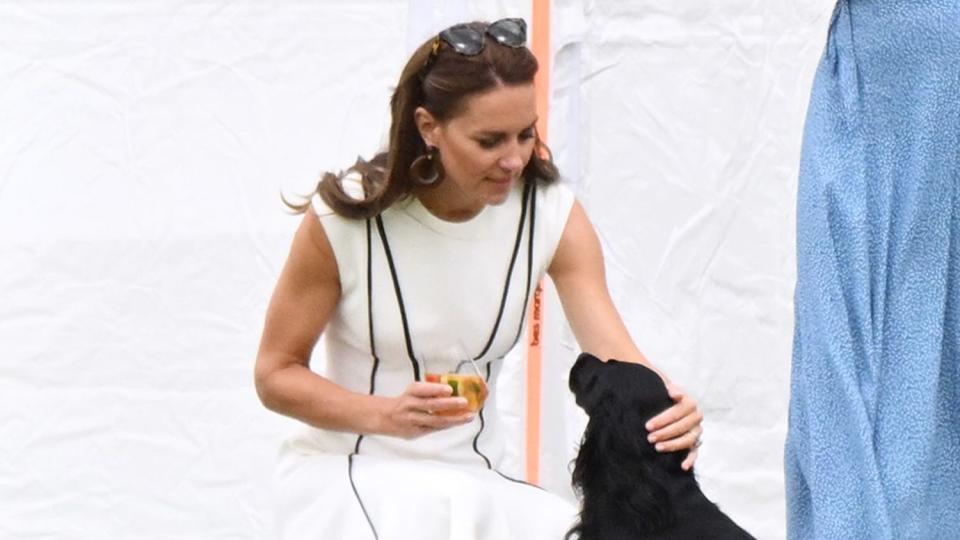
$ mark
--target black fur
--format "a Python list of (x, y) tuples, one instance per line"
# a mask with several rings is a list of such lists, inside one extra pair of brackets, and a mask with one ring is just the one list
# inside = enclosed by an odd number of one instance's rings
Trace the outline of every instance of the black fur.
[(692, 471), (682, 471), (681, 464), (687, 452), (659, 453), (647, 440), (646, 421), (673, 404), (660, 376), (642, 365), (611, 360), (605, 363), (584, 352), (571, 369), (569, 385), (578, 403), (590, 417), (575, 463), (572, 483), (583, 501), (579, 522), (567, 533), (566, 539), (595, 540), (647, 539), (668, 540), (740, 540), (753, 538), (724, 514), (702, 494)]

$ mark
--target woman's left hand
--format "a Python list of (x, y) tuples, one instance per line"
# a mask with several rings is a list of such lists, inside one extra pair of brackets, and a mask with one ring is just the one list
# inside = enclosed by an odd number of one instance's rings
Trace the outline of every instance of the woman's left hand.
[(696, 461), (703, 431), (702, 425), (703, 415), (696, 401), (678, 386), (671, 383), (667, 385), (669, 396), (675, 401), (674, 405), (651, 419), (647, 422), (646, 427), (649, 433), (648, 441), (655, 444), (655, 448), (660, 452), (672, 452), (686, 449), (690, 449), (682, 465), (683, 470), (690, 470)]

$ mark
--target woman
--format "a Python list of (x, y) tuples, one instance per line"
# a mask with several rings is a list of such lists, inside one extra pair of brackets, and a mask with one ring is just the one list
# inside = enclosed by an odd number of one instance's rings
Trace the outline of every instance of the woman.
[[(311, 202), (298, 207), (305, 214), (270, 304), (256, 366), (256, 388), (266, 407), (309, 424), (303, 434), (284, 445), (279, 472), (280, 500), (277, 522), (282, 538), (560, 538), (572, 522), (576, 510), (557, 496), (501, 474), (498, 468), (504, 448), (495, 406), (469, 412), (463, 397), (452, 396), (450, 385), (424, 382), (427, 371), (441, 373), (472, 365), (488, 382), (492, 393), (505, 355), (518, 340), (532, 285), (546, 272), (552, 277), (580, 347), (600, 357), (648, 363), (630, 338), (606, 291), (600, 245), (581, 207), (557, 181), (557, 173), (535, 131), (536, 107), (533, 80), (538, 64), (526, 45), (526, 26), (520, 18), (453, 26), (418, 48), (407, 63), (393, 97), (389, 151), (339, 177), (326, 174)], [(684, 468), (695, 461), (701, 416), (694, 400), (674, 388), (675, 405), (651, 421), (653, 434), (664, 451), (691, 449)], [(322, 332), (326, 341), (325, 364), (315, 372), (308, 367), (311, 352)]]

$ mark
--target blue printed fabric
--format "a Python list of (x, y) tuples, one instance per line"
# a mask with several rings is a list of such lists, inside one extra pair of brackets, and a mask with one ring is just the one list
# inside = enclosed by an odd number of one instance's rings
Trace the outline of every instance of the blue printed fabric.
[(960, 261), (960, 34), (960, 0), (840, 0), (831, 21), (827, 44), (815, 78), (804, 135), (798, 193), (796, 315), (789, 424), (785, 455), (788, 539), (960, 540)]

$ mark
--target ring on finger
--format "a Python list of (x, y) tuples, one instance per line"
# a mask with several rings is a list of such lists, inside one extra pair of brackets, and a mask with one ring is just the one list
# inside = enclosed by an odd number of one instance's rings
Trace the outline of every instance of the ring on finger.
[(693, 448), (699, 448), (703, 445), (703, 441), (702, 432), (701, 434), (697, 436), (694, 443)]

